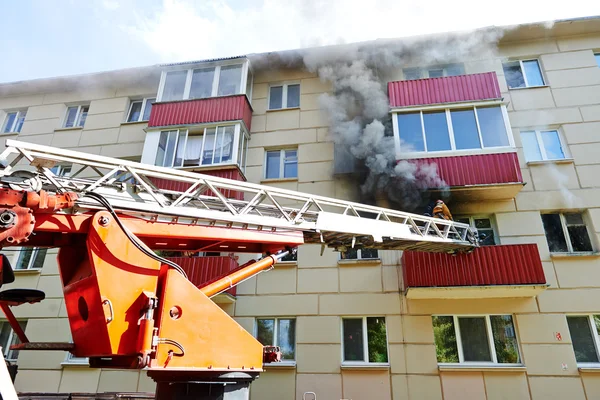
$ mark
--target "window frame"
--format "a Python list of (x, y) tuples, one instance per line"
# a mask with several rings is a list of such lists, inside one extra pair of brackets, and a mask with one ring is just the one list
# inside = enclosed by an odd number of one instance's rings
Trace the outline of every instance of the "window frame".
[(381, 260), (381, 256), (379, 252), (384, 250), (376, 249), (368, 249), (371, 250), (376, 250), (378, 256), (373, 258), (363, 258), (362, 255), (362, 248), (357, 248), (357, 258), (343, 258), (342, 256), (343, 252), (339, 251), (339, 261), (346, 262), (356, 261), (357, 262), (364, 261), (366, 262), (379, 261)]
[[(9, 320), (1, 319), (0, 324), (7, 324), (10, 328), (10, 333), (8, 339), (8, 346), (4, 347), (2, 342), (0, 345), (2, 347), (4, 359), (8, 361), (15, 362), (18, 360), (18, 354), (19, 350), (11, 350), (10, 347), (15, 341), (15, 337), (19, 342), (18, 337), (10, 325)], [(16, 320), (20, 323), (23, 322), (25, 323), (22, 328), (25, 333), (28, 320), (18, 319)], [(12, 356), (14, 352), (17, 352), (17, 357), (13, 358), (8, 356)]]
[[(442, 366), (482, 366), (505, 367), (520, 367), (524, 366), (520, 340), (514, 314), (499, 314), (496, 313), (492, 314), (432, 314), (432, 328), (433, 326), (433, 317), (453, 317), (459, 363), (446, 363), (436, 362)], [(492, 361), (464, 361), (464, 357), (462, 341), (460, 330), (460, 326), (458, 320), (460, 318), (484, 318), (486, 326), (486, 330), (488, 338), (488, 344)], [(515, 332), (515, 336), (520, 363), (498, 363), (490, 317), (495, 316), (507, 316), (511, 316), (513, 328)]]
[[(600, 335), (595, 328), (594, 314), (568, 314), (564, 317), (567, 319), (570, 317), (586, 317), (588, 320), (588, 328), (590, 329), (594, 343), (596, 354), (600, 361)], [(600, 367), (600, 362), (578, 362), (576, 359), (577, 366), (581, 368), (589, 367), (593, 367), (597, 368)], [(571, 339), (571, 347), (575, 354), (575, 348)], [(572, 338), (569, 326), (567, 320), (567, 328)]]
[[(21, 109), (17, 110), (6, 111), (3, 122), (1, 126), (2, 129), (0, 134), (4, 135), (8, 135), (18, 133), (20, 133), (23, 125), (25, 121), (21, 124), (21, 128), (17, 131), (15, 129), (17, 125), (20, 118), (23, 117), (25, 120), (27, 113), (28, 109)], [(16, 114), (10, 130), (6, 131), (5, 130), (8, 125), (8, 118), (10, 114)]]
[[(570, 159), (570, 153), (567, 148), (567, 143), (563, 136), (564, 136), (559, 128), (551, 129), (540, 129), (534, 128), (530, 129), (520, 128), (519, 131), (519, 135), (521, 135), (521, 141), (523, 145), (523, 151), (526, 158), (525, 147), (522, 138), (522, 134), (526, 132), (535, 132), (536, 141), (541, 154), (542, 158), (541, 160), (526, 160), (527, 163), (533, 163), (543, 161), (562, 161)], [(564, 154), (564, 158), (548, 158), (546, 151), (545, 146), (543, 146), (543, 140), (541, 136), (542, 132), (557, 132), (561, 148)]]
[[(515, 90), (533, 88), (547, 87), (546, 78), (543, 71), (541, 63), (539, 58), (525, 58), (527, 59), (510, 60), (503, 62), (503, 67), (505, 63), (510, 63), (519, 62), (519, 66), (525, 83), (525, 87), (517, 87), (511, 88), (505, 74), (506, 83), (509, 90)], [(524, 68), (523, 63), (528, 61), (536, 61), (539, 68), (540, 75), (542, 79), (543, 84), (541, 85), (530, 86), (528, 80), (527, 75)]]
[[(256, 340), (258, 340), (258, 320), (274, 320), (273, 339), (274, 344), (269, 345), (272, 346), (279, 346), (278, 341), (279, 320), (295, 320), (294, 327), (295, 330), (294, 335), (294, 360), (283, 359), (279, 362), (273, 363), (264, 363), (270, 366), (276, 365), (286, 366), (296, 365), (297, 355), (297, 324), (298, 322), (297, 317), (279, 316), (277, 317), (256, 317), (254, 323), (253, 335)], [(268, 345), (262, 345), (265, 346), (270, 346)]]
[[(390, 358), (389, 339), (387, 319), (385, 315), (352, 316), (346, 316), (340, 316), (341, 349), (341, 366), (359, 366), (390, 367)], [(368, 352), (368, 341), (367, 318), (383, 318), (385, 322), (386, 344), (386, 349), (388, 362), (384, 363), (370, 362)], [(365, 361), (345, 361), (344, 358), (345, 347), (344, 338), (344, 319), (362, 319), (363, 357)]]
[[(566, 214), (580, 214), (584, 223), (592, 249), (589, 251), (579, 251), (577, 252), (573, 251), (573, 248), (568, 230), (568, 226), (566, 220), (565, 212), (542, 212), (541, 215), (548, 214), (558, 214), (560, 218), (561, 224), (567, 247), (568, 252), (554, 252), (550, 251), (550, 254), (588, 254), (593, 253), (597, 251), (597, 247), (592, 234), (590, 234), (590, 222), (586, 212), (579, 211), (567, 212)], [(548, 239), (544, 230), (546, 242), (548, 242)]]
[(458, 215), (454, 217), (455, 222), (460, 219), (464, 219), (469, 218), (469, 224), (472, 228), (476, 228), (475, 225), (475, 219), (488, 219), (490, 222), (491, 229), (494, 235), (494, 245), (499, 245), (499, 236), (495, 218), (493, 214), (488, 214), (462, 215)]
[[(47, 248), (37, 247), (20, 247), (16, 249), (15, 248), (14, 253), (15, 253), (12, 258), (11, 263), (15, 272), (22, 271), (42, 271), (43, 267), (47, 253)], [(28, 262), (27, 268), (18, 268), (19, 259), (23, 251), (28, 251), (31, 250), (32, 254)], [(35, 263), (36, 259), (39, 254), (40, 250), (46, 250), (46, 253), (43, 254), (44, 259), (42, 262), (42, 267), (38, 268), (31, 268)]]
[(67, 354), (64, 361), (63, 361), (62, 365), (73, 366), (89, 366), (89, 358), (87, 357), (77, 357), (72, 354), (73, 353), (67, 352)]
[[(505, 104), (496, 102), (482, 102), (478, 103), (463, 103), (448, 105), (439, 105), (424, 107), (410, 107), (392, 110), (392, 123), (394, 136), (395, 148), (397, 156), (404, 159), (411, 158), (427, 158), (433, 155), (445, 156), (452, 155), (488, 154), (492, 152), (501, 152), (514, 151), (516, 147)], [(502, 146), (486, 147), (484, 146), (477, 108), (489, 108), (492, 107), (500, 107), (508, 140), (508, 146)], [(454, 130), (452, 125), (451, 112), (459, 110), (470, 110), (473, 109), (479, 138), (480, 147), (472, 149), (456, 149)], [(427, 151), (427, 143), (423, 113), (430, 111), (445, 111), (446, 121), (449, 137), (451, 150), (431, 151)], [(398, 115), (403, 114), (418, 113), (420, 113), (421, 129), (424, 147), (425, 151), (402, 152), (398, 122)]]
[[(86, 120), (89, 113), (89, 109), (90, 105), (88, 104), (82, 104), (76, 105), (67, 106), (67, 108), (62, 126), (63, 129), (80, 129), (84, 128), (85, 120), (83, 125), (80, 125), (81, 121), (82, 111), (83, 108), (87, 108)], [(66, 126), (68, 119), (69, 108), (77, 107), (76, 117), (74, 121), (73, 126)]]
[[(286, 82), (273, 83), (269, 84), (268, 92), (267, 97), (267, 111), (290, 110), (295, 109), (299, 109), (301, 105), (301, 89), (300, 85), (301, 85), (300, 81), (284, 81)], [(282, 87), (282, 108), (270, 108), (271, 90), (274, 87)], [(287, 106), (288, 94), (288, 86), (299, 85), (298, 102), (298, 106), (290, 107)]]
[[(240, 58), (222, 62), (209, 62), (204, 64), (194, 65), (193, 67), (181, 68), (174, 68), (162, 71), (156, 97), (156, 102), (163, 102), (163, 97), (167, 74), (170, 72), (187, 71), (182, 99), (168, 100), (169, 101), (194, 100), (203, 98), (190, 98), (191, 88), (194, 70), (214, 68), (214, 73), (211, 91), (211, 96), (205, 97), (206, 98), (221, 97), (246, 94), (250, 103), (252, 101), (246, 92), (248, 81), (248, 75), (252, 73), (248, 59)], [(218, 95), (221, 67), (235, 66), (236, 65), (241, 65), (241, 77), (239, 93), (228, 95)], [(253, 75), (251, 79), (253, 82)]]
[[(296, 160), (297, 170), (299, 165), (298, 152), (298, 147), (288, 147), (280, 149), (265, 149), (264, 153), (263, 172), (263, 180), (297, 180), (299, 174), (295, 174), (298, 176), (292, 177), (284, 177), (285, 157), (285, 151), (296, 151)], [(279, 159), (279, 177), (269, 178), (267, 176), (267, 156), (269, 152), (280, 152)]]
[[(154, 100), (155, 103), (157, 98), (153, 97), (144, 97), (146, 98), (138, 99), (132, 99), (129, 106), (125, 121), (125, 123), (147, 122), (149, 120), (144, 120), (143, 117), (149, 100)], [(142, 106), (140, 110), (140, 114), (137, 120), (135, 121), (129, 121), (129, 118), (131, 114), (134, 102), (135, 103), (140, 103), (138, 102), (142, 102)]]
[[(433, 65), (425, 67), (413, 67), (403, 68), (402, 71), (403, 80), (433, 79), (437, 79), (429, 77), (430, 71), (435, 70), (442, 70), (442, 77), (466, 75), (465, 67), (464, 63), (460, 62), (457, 63), (451, 63), (439, 65)], [(448, 69), (453, 66), (460, 66), (462, 69), (462, 74), (456, 75), (448, 75)], [(405, 71), (418, 72), (419, 77), (415, 79), (408, 79)]]

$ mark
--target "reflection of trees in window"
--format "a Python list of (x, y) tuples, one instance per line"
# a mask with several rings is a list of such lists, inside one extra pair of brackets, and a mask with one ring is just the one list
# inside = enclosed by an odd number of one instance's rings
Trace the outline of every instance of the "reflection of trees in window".
[(368, 349), (369, 362), (382, 363), (388, 363), (387, 344), (386, 327), (384, 318), (372, 317), (367, 317), (367, 327)]
[(493, 335), (495, 348), (498, 362), (501, 363), (521, 363), (520, 359), (518, 349), (515, 331), (512, 322), (512, 317), (505, 315), (503, 316), (491, 316), (490, 319)]
[(437, 359), (439, 363), (458, 363), (459, 361), (455, 330), (453, 318), (452, 316), (434, 316), (433, 319), (434, 341), (435, 341)]

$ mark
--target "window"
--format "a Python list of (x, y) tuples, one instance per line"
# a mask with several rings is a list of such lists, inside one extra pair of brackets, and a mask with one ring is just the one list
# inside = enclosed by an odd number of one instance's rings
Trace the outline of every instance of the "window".
[[(19, 351), (10, 350), (10, 346), (15, 344), (20, 343), (18, 337), (14, 332), (10, 325), (7, 321), (0, 321), (0, 347), (2, 347), (3, 353), (5, 359), (15, 361), (18, 357)], [(25, 332), (27, 321), (19, 321), (19, 324)]]
[(434, 338), (438, 363), (444, 364), (449, 363), (482, 363), (505, 364), (520, 364), (521, 362), (512, 315), (493, 315), (491, 316), (432, 316), (433, 324)]
[(298, 164), (297, 149), (281, 149), (283, 150), (268, 151), (266, 152), (265, 173), (265, 179), (298, 178)]
[(498, 244), (496, 240), (497, 235), (495, 234), (494, 225), (490, 217), (476, 217), (472, 216), (470, 217), (458, 217), (454, 219), (454, 221), (468, 224), (472, 227), (477, 229), (479, 240), (479, 245), (494, 245)]
[(75, 356), (71, 353), (67, 353), (65, 364), (85, 365), (89, 365), (89, 361), (87, 357), (77, 357)]
[(145, 121), (149, 120), (150, 115), (152, 106), (152, 103), (157, 100), (154, 98), (147, 98), (140, 100), (132, 101), (129, 109), (127, 118), (127, 122), (134, 122)]
[(405, 80), (413, 80), (425, 78), (437, 78), (442, 77), (464, 75), (465, 73), (464, 68), (464, 64), (450, 64), (442, 66), (434, 66), (426, 68), (408, 68), (403, 70)]
[(531, 60), (522, 60), (503, 63), (503, 67), (508, 87), (512, 89), (519, 88), (543, 86), (545, 85), (538, 60), (535, 59)]
[(585, 221), (582, 213), (548, 213), (542, 215), (542, 220), (550, 252), (557, 253), (567, 253), (590, 252), (594, 250), (591, 241)]
[(565, 159), (566, 157), (563, 144), (559, 132), (556, 130), (547, 130), (545, 131), (534, 130), (530, 131), (521, 131), (521, 137), (527, 162), (534, 161)]
[(20, 133), (26, 116), (27, 111), (26, 110), (22, 111), (7, 112), (2, 130), (3, 133)]
[(56, 176), (67, 177), (71, 175), (72, 169), (72, 165), (69, 165), (59, 164), (50, 169)]
[(512, 146), (511, 139), (508, 132), (505, 114), (505, 110), (500, 105), (490, 107), (475, 107), (467, 109), (450, 109), (431, 111), (423, 111), (408, 113), (397, 113), (394, 129), (398, 134), (401, 152), (430, 152), (463, 150)]
[[(154, 165), (168, 167), (183, 167), (235, 163), (245, 159), (248, 144), (246, 136), (239, 124), (204, 128), (201, 132), (189, 132), (185, 130), (160, 131), (160, 133)], [(236, 135), (240, 137), (238, 150), (234, 151)], [(245, 166), (245, 161), (241, 163), (242, 171)]]
[(288, 83), (280, 85), (274, 85), (270, 87), (269, 94), (269, 110), (283, 109), (288, 108), (294, 108), (299, 107), (300, 103), (300, 84), (286, 84)]
[(379, 259), (378, 250), (376, 249), (367, 249), (363, 248), (359, 249), (355, 248), (353, 249), (349, 249), (345, 252), (341, 252), (340, 255), (341, 259), (346, 260), (360, 260)]
[(48, 249), (42, 248), (21, 248), (17, 252), (18, 256), (15, 265), (15, 270), (41, 269), (43, 266), (47, 250)]
[(282, 361), (294, 361), (295, 357), (296, 337), (295, 339), (296, 328), (295, 324), (296, 320), (292, 318), (271, 318), (267, 319), (257, 319), (256, 330), (256, 338), (264, 346), (279, 346), (282, 353)]
[[(169, 71), (164, 73), (163, 77), (162, 86), (159, 90), (159, 102), (194, 99), (208, 98), (209, 97), (242, 94), (245, 89), (248, 95), (251, 88), (252, 74), (245, 64), (206, 66), (205, 67), (186, 70)], [(249, 70), (245, 76), (244, 72), (245, 70)]]
[(578, 365), (595, 363), (596, 364), (600, 362), (599, 354), (600, 348), (600, 315), (587, 315), (583, 316), (567, 316), (567, 321), (574, 351), (576, 360)]
[(68, 107), (65, 121), (64, 126), (65, 128), (78, 127), (83, 127), (89, 110), (89, 106), (85, 106), (79, 105), (81, 106), (76, 106)]
[(594, 55), (597, 63), (600, 68), (600, 53), (597, 53)]
[(342, 362), (345, 364), (362, 364), (366, 363), (375, 364), (388, 364), (387, 337), (385, 317), (361, 317), (359, 318), (342, 318)]

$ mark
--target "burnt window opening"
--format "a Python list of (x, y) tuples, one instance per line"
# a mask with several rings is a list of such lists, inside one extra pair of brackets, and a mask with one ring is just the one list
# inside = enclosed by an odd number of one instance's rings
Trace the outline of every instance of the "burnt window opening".
[(569, 253), (590, 252), (594, 251), (589, 232), (582, 213), (548, 213), (542, 215), (542, 220), (550, 252), (555, 253)]

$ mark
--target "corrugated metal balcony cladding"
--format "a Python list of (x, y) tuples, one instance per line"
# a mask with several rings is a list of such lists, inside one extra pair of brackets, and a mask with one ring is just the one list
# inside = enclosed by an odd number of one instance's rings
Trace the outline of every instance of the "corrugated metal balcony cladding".
[(242, 120), (249, 132), (251, 125), (251, 121), (252, 109), (245, 94), (229, 96), (159, 103), (153, 105), (148, 126), (153, 127), (207, 123)]
[(391, 107), (402, 107), (462, 102), (501, 99), (501, 94), (497, 77), (494, 71), (485, 73), (436, 78), (401, 81), (397, 81), (388, 83), (388, 94)]
[[(238, 264), (233, 258), (226, 256), (211, 256), (207, 257), (168, 257), (168, 259), (178, 264), (186, 273), (190, 282), (199, 287), (203, 286), (218, 278), (223, 277), (238, 268)], [(226, 292), (235, 295), (236, 286)]]
[[(207, 175), (228, 179), (240, 181), (246, 181), (246, 179), (240, 171), (235, 166), (234, 168), (215, 170), (204, 171), (204, 170), (197, 172)], [(154, 185), (160, 189), (184, 192), (192, 185), (190, 183), (180, 182), (159, 178), (150, 178)], [(242, 192), (227, 189), (221, 191), (225, 197), (239, 200), (243, 200), (244, 196)], [(206, 195), (212, 196), (212, 193), (206, 193)]]
[(405, 288), (428, 287), (475, 286), (510, 285), (542, 285), (546, 283), (544, 272), (536, 244), (484, 246), (475, 249), (472, 253), (451, 255), (442, 253), (432, 253), (412, 251), (403, 251), (402, 260)]
[(522, 183), (523, 181), (518, 159), (516, 152), (507, 153), (487, 154), (462, 156), (434, 157), (408, 160), (410, 162), (418, 165), (429, 164), (436, 164), (439, 177), (450, 187), (481, 185), (506, 184), (511, 183)]

